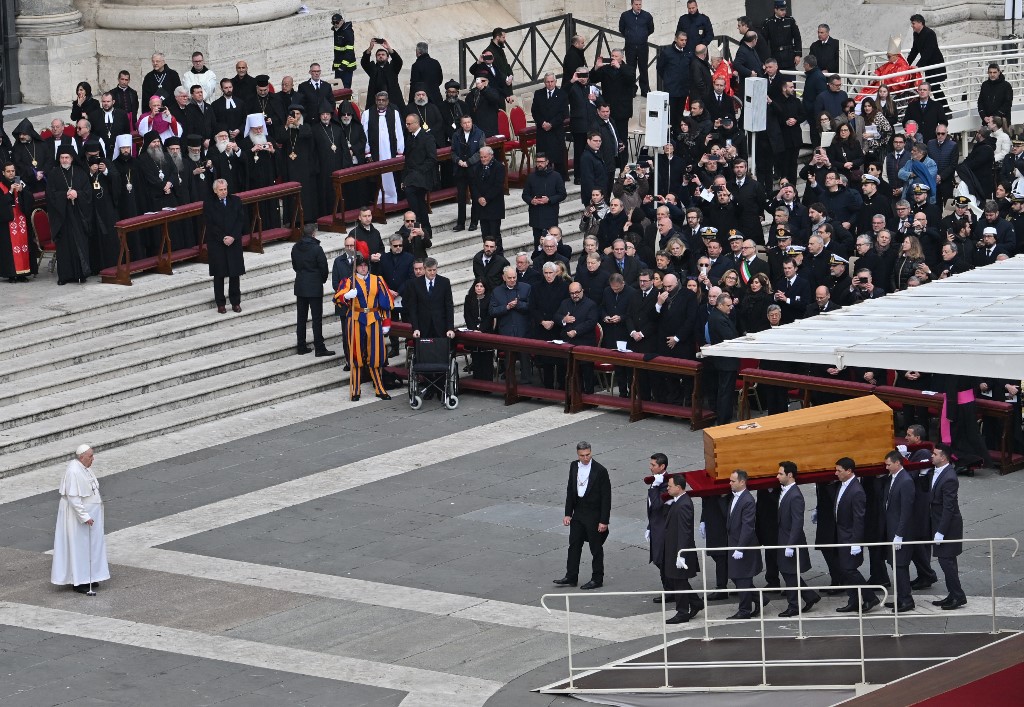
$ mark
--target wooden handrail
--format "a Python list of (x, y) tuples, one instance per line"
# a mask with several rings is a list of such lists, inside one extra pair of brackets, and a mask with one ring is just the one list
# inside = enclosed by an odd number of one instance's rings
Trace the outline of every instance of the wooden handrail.
[[(143, 230), (157, 228), (160, 234), (160, 243), (156, 259), (155, 270), (162, 274), (173, 275), (172, 264), (174, 258), (171, 243), (169, 225), (175, 222), (202, 217), (204, 201), (197, 201), (156, 212), (144, 214), (116, 222), (115, 226), (119, 242), (119, 252), (115, 276), (103, 276), (103, 282), (125, 285), (131, 285), (132, 260), (127, 235)], [(301, 236), (303, 217), (301, 198), (301, 184), (297, 182), (288, 182), (281, 184), (237, 193), (244, 205), (258, 204), (264, 201), (292, 197), (297, 201), (293, 210), (290, 239), (295, 240)], [(250, 249), (263, 253), (262, 242), (263, 229), (261, 216), (257, 207), (251, 223)], [(197, 238), (199, 245), (187, 256), (178, 260), (199, 258), (205, 249), (205, 223), (201, 222)]]
[[(375, 223), (387, 223), (385, 209), (378, 203), (378, 198), (383, 192), (382, 176), (386, 174), (398, 174), (398, 182), (404, 167), (404, 154), (393, 158), (360, 164), (333, 172), (332, 179), (335, 195), (332, 211), (330, 229), (336, 232), (343, 233), (347, 232), (344, 216), (346, 209), (343, 192), (343, 185), (365, 179), (376, 179), (376, 190), (371, 201)], [(486, 139), (485, 143), (495, 151), (495, 157), (505, 163), (505, 136), (494, 136)], [(451, 147), (442, 147), (437, 150), (437, 162), (441, 163), (451, 160)], [(506, 168), (505, 193), (508, 194), (508, 174)], [(429, 208), (431, 202), (431, 195), (428, 191), (427, 203)]]

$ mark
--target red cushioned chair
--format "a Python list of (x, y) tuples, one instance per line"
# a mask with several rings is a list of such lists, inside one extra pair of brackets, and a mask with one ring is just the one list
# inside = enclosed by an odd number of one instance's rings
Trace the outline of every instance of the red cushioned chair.
[(521, 142), (515, 138), (515, 135), (509, 114), (504, 110), (498, 111), (499, 133), (507, 138), (504, 144), (506, 170), (510, 177), (514, 163), (513, 153), (518, 152), (521, 154), (520, 165), (516, 170), (517, 172), (521, 170), (522, 165), (525, 160), (525, 152)]
[(51, 274), (55, 272), (56, 264), (55, 255), (56, 247), (52, 240), (50, 226), (47, 212), (41, 208), (37, 208), (32, 211), (30, 218), (39, 248), (39, 265), (41, 266), (44, 257), (48, 254), (50, 255), (49, 271)]
[[(757, 369), (760, 365), (760, 359), (740, 358), (740, 370), (751, 368)], [(753, 400), (756, 403), (758, 411), (763, 413), (764, 409), (757, 393), (757, 383), (755, 382), (750, 384), (747, 390), (752, 394)], [(744, 409), (743, 390), (743, 381), (741, 377), (738, 377), (735, 384), (735, 388), (739, 394), (738, 405), (740, 410)]]
[(522, 152), (527, 172), (532, 171), (533, 158), (533, 154), (536, 144), (536, 138), (526, 138), (520, 137), (527, 127), (527, 120), (525, 112), (522, 107), (517, 105), (512, 107), (510, 114), (510, 118), (511, 126), (522, 148)]

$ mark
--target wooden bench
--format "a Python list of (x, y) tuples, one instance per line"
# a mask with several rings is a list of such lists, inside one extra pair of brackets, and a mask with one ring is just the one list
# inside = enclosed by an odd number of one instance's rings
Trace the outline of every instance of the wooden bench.
[[(119, 241), (118, 265), (101, 270), (101, 278), (104, 283), (132, 285), (131, 273), (153, 270), (159, 273), (169, 275), (173, 274), (172, 263), (190, 260), (205, 260), (205, 223), (202, 219), (203, 202), (195, 202), (170, 209), (121, 220), (115, 224)], [(237, 193), (244, 205), (251, 206), (267, 201), (290, 197), (296, 199), (290, 226), (263, 231), (260, 209), (253, 207), (249, 233), (243, 235), (243, 246), (254, 252), (263, 253), (263, 243), (281, 239), (298, 240), (301, 236), (302, 224), (301, 185), (297, 182), (289, 182), (268, 187)], [(128, 241), (128, 234), (156, 228), (159, 240), (157, 255), (132, 261)], [(176, 250), (171, 249), (170, 224), (196, 218), (200, 219), (197, 237), (198, 245)]]
[[(703, 410), (702, 378), (703, 362), (663, 356), (648, 358), (645, 354), (633, 352), (620, 352), (614, 349), (584, 346), (575, 346), (572, 351), (573, 369), (570, 374), (574, 383), (570, 403), (570, 412), (577, 412), (588, 406), (603, 406), (629, 410), (631, 423), (654, 414), (689, 419), (691, 429), (696, 430), (706, 427), (716, 418), (714, 412)], [(639, 371), (644, 371), (689, 377), (692, 381), (692, 407), (642, 400), (639, 396)], [(599, 393), (587, 394), (579, 388), (577, 370), (581, 362), (619, 366), (632, 369), (629, 398), (622, 398), (617, 395)]]
[[(321, 230), (343, 233), (347, 232), (347, 222), (355, 220), (358, 215), (358, 209), (347, 209), (343, 192), (343, 185), (363, 180), (371, 180), (375, 186), (374, 196), (371, 200), (374, 222), (383, 224), (387, 223), (387, 214), (407, 211), (409, 202), (403, 199), (395, 203), (377, 203), (383, 193), (383, 176), (387, 174), (395, 174), (396, 186), (401, 180), (401, 173), (404, 169), (404, 155), (392, 158), (361, 164), (335, 171), (332, 175), (332, 180), (335, 196), (331, 214), (318, 218), (317, 223)], [(427, 192), (427, 205), (429, 210), (432, 203), (454, 199), (457, 192), (453, 186)], [(486, 144), (494, 149), (496, 159), (504, 160), (504, 136), (487, 137)], [(442, 147), (437, 152), (438, 163), (451, 161), (451, 147)], [(506, 171), (505, 192), (508, 195), (508, 175)]]

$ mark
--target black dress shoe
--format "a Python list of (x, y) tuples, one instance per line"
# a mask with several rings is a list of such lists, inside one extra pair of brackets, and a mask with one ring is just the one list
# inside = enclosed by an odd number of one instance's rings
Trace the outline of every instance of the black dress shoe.
[(328, 357), (335, 356), (336, 352), (325, 348), (323, 349), (316, 350), (315, 357)]
[(302, 346), (297, 346), (296, 353), (300, 355), (304, 355), (313, 351), (310, 347), (304, 345)]
[(594, 580), (590, 580), (579, 588), (582, 590), (590, 590), (600, 588), (603, 586), (603, 582), (598, 582)]
[(811, 610), (820, 600), (820, 595), (819, 597), (812, 599), (806, 601), (803, 607), (803, 612), (805, 613)]
[(661, 604), (662, 602), (662, 597), (660, 596), (657, 596), (653, 597), (652, 602), (656, 604)]
[(469, 231), (473, 231), (477, 230), (478, 226), (479, 225), (475, 222), (471, 222), (469, 225), (468, 229)]
[(377, 396), (376, 397), (382, 400), (390, 400), (393, 398), (387, 393), (379, 393), (375, 395)]
[(856, 612), (858, 608), (856, 604), (849, 603), (841, 607), (834, 609), (838, 613), (849, 613)]
[(361, 400), (360, 399), (360, 395), (358, 394), (351, 396), (350, 400), (353, 402)]
[(453, 232), (460, 232), (464, 230), (466, 230), (465, 229), (464, 225), (458, 224), (452, 228)]
[(689, 618), (692, 619), (703, 610), (703, 606), (691, 606), (689, 612)]
[(944, 598), (939, 600), (931, 601), (932, 605), (939, 607), (952, 602), (955, 599), (950, 595), (948, 595)]
[(911, 589), (915, 590), (919, 590), (929, 588), (934, 584), (935, 580), (930, 581), (926, 579), (921, 579), (919, 578), (910, 583)]
[(236, 304), (235, 303), (232, 307), (233, 312), (238, 313), (242, 312), (240, 305)]
[(779, 613), (778, 616), (782, 618), (787, 618), (797, 616), (799, 612), (796, 610), (791, 608), (787, 608), (787, 609)]
[(351, 366), (347, 361), (343, 367), (343, 370), (347, 372), (351, 370)]
[(867, 613), (871, 611), (875, 607), (879, 605), (880, 602), (877, 598), (873, 599), (865, 600), (862, 605), (862, 612)]
[(399, 351), (397, 347), (390, 347), (388, 350), (388, 357), (396, 357), (399, 355)]
[(666, 620), (666, 624), (678, 624), (687, 623), (690, 619), (689, 613), (678, 612), (672, 617)]
[(913, 601), (898, 605), (894, 608), (893, 602), (885, 602), (885, 608), (892, 609), (901, 613), (907, 612), (915, 609), (916, 605)]
[(564, 577), (560, 579), (553, 580), (553, 584), (561, 586), (571, 586), (575, 587), (577, 584), (577, 579), (571, 579), (567, 577)]
[(882, 579), (877, 579), (869, 577), (867, 581), (867, 585), (878, 585), (883, 586), (887, 588), (891, 588), (891, 583), (888, 578)]
[(973, 469), (965, 466), (959, 466), (955, 468), (957, 475), (961, 475), (970, 477), (974, 477), (975, 473)]
[(707, 601), (719, 601), (728, 599), (730, 597), (727, 593), (718, 591), (720, 592), (714, 592), (707, 595)]
[(225, 305), (218, 305), (217, 308), (218, 313), (224, 314), (227, 310)]
[(967, 603), (966, 598), (959, 598), (941, 606), (941, 610), (954, 610), (966, 605)]
[(736, 613), (728, 617), (727, 616), (727, 620), (744, 620), (753, 618), (753, 614), (744, 614), (738, 611)]

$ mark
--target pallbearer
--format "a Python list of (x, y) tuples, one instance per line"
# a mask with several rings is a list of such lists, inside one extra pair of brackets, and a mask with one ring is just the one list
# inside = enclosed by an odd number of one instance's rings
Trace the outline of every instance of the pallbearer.
[[(692, 501), (685, 491), (685, 477), (681, 474), (667, 475), (666, 488), (670, 498), (665, 502), (664, 559), (664, 571), (665, 581), (671, 585), (671, 589), (677, 591), (691, 590), (690, 579), (699, 572), (699, 564), (697, 554), (694, 550), (695, 546), (694, 529), (694, 509)], [(686, 623), (703, 609), (703, 602), (697, 594), (677, 594), (675, 598), (676, 604), (676, 614), (665, 622), (671, 624)]]
[[(778, 527), (777, 542), (772, 544), (798, 546), (808, 544), (803, 527), (805, 504), (801, 490), (796, 483), (797, 465), (791, 461), (781, 461), (776, 475), (781, 487), (778, 498)], [(785, 547), (775, 550), (766, 550), (766, 557), (773, 552), (776, 556), (778, 568), (787, 587), (796, 587), (804, 585), (801, 574), (811, 567), (809, 552), (806, 547)], [(799, 613), (799, 591), (787, 591), (788, 607), (778, 615), (783, 618), (795, 616)], [(807, 612), (821, 599), (820, 595), (812, 590), (804, 590), (802, 593), (805, 603), (802, 611)]]

